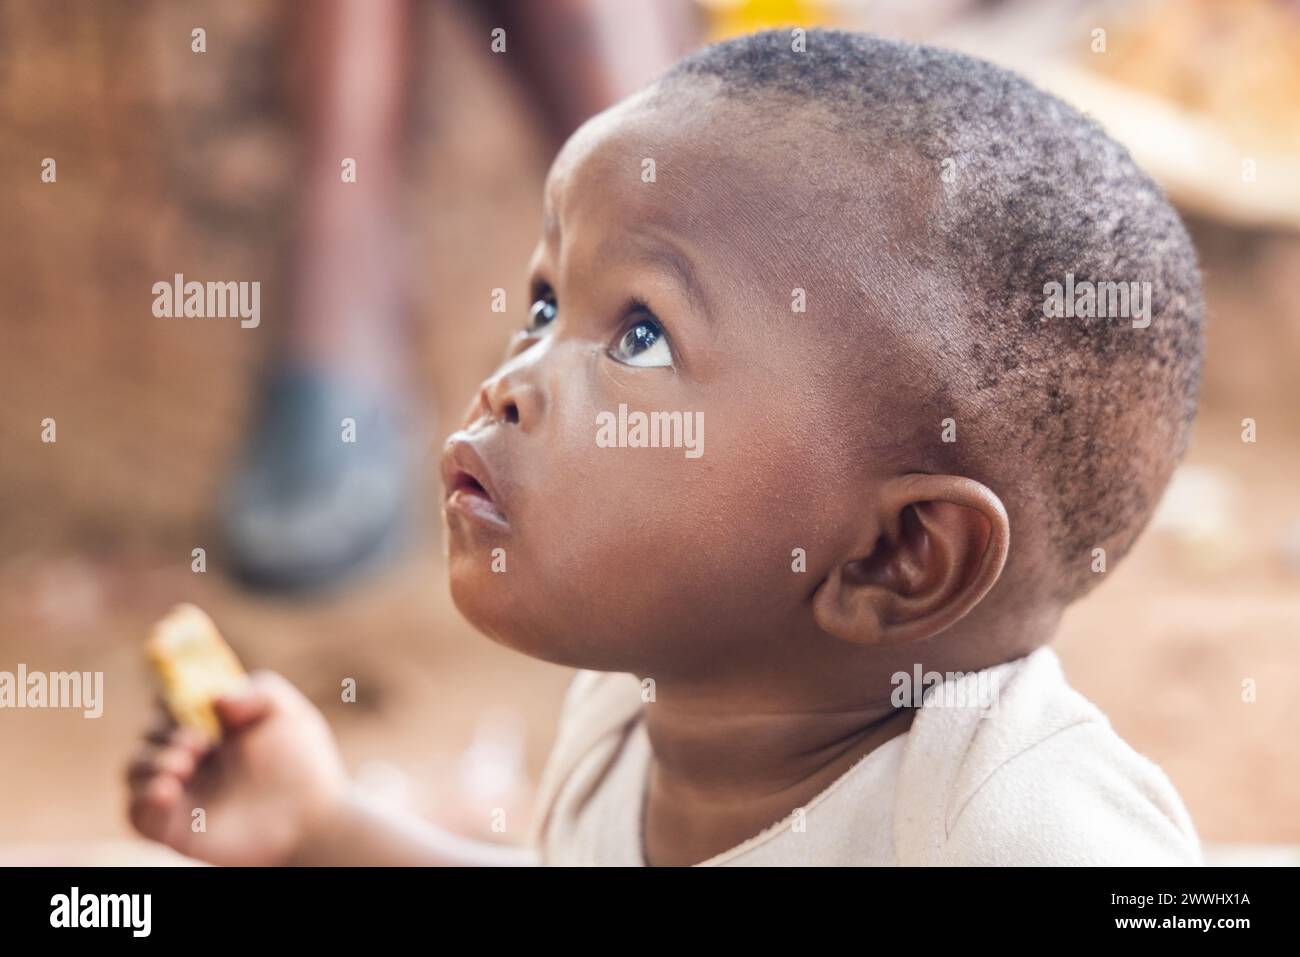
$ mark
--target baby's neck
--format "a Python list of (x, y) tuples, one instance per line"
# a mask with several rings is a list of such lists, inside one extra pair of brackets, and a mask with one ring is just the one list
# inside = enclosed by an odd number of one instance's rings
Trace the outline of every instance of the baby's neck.
[(697, 863), (737, 845), (784, 818), (823, 791), (860, 759), (909, 727), (915, 711), (887, 703), (830, 711), (751, 709), (718, 703), (703, 707), (696, 701), (675, 703), (670, 697), (645, 707), (646, 726), (653, 753), (648, 779), (644, 838), (647, 863), (654, 865), (684, 865)]

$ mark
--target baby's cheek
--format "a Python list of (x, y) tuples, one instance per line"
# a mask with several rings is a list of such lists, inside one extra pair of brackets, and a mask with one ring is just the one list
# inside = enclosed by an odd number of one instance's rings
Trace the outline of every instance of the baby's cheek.
[(689, 460), (674, 450), (660, 449), (609, 450), (602, 466), (591, 473), (600, 479), (577, 490), (571, 501), (572, 525), (564, 532), (561, 551), (579, 571), (577, 581), (597, 582), (620, 595), (619, 609), (630, 617), (652, 615), (659, 621), (680, 611), (699, 618), (712, 609), (722, 616), (734, 615), (737, 606), (747, 610), (774, 597), (768, 593), (789, 563), (790, 538), (781, 528), (789, 513), (766, 477), (731, 469), (721, 456)]

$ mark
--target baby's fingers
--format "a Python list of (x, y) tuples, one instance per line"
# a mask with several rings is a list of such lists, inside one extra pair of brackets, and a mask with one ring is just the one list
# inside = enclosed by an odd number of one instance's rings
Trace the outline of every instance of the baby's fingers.
[(144, 739), (147, 743), (161, 747), (177, 746), (184, 749), (199, 757), (208, 750), (210, 743), (202, 733), (195, 729), (184, 725), (177, 725), (170, 715), (163, 713), (158, 721), (145, 732)]
[(187, 747), (182, 745), (170, 745), (146, 748), (127, 767), (127, 781), (134, 787), (138, 784), (142, 784), (157, 776), (170, 776), (182, 784), (188, 782), (195, 772), (197, 765), (197, 755)]
[(133, 785), (128, 814), (132, 824), (141, 835), (161, 842), (167, 833), (170, 819), (182, 793), (182, 785), (176, 777), (165, 774), (160, 774)]

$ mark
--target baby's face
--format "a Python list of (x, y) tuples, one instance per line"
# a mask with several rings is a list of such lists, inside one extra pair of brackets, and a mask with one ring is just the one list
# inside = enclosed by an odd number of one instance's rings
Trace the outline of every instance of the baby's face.
[(839, 517), (869, 494), (874, 464), (854, 437), (862, 436), (863, 335), (842, 317), (851, 293), (833, 266), (843, 240), (819, 218), (826, 198), (802, 180), (789, 132), (753, 130), (753, 114), (740, 107), (686, 98), (670, 107), (632, 100), (580, 129), (558, 157), (546, 183), (544, 229), (530, 267), (527, 327), (516, 334), (507, 360), (485, 383), (444, 455), (451, 586), (456, 604), (475, 625), (502, 643), (536, 657), (572, 666), (650, 674), (700, 674), (723, 667), (737, 676), (782, 662), (817, 636), (807, 605), (844, 533)]

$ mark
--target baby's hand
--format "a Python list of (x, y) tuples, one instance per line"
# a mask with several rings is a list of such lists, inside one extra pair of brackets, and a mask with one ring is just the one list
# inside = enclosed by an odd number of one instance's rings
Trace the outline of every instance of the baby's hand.
[(145, 747), (126, 772), (131, 794), (129, 817), (139, 833), (189, 856), (220, 865), (272, 865), (286, 862), (339, 811), (350, 786), (334, 739), (322, 714), (295, 688), (277, 673), (255, 672), (246, 691), (216, 699), (215, 708), (223, 729), (222, 741), (212, 747), (194, 730), (177, 726), (168, 718), (146, 736)]

